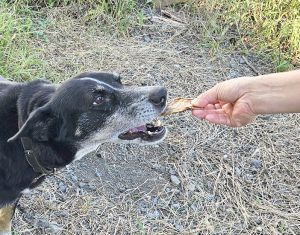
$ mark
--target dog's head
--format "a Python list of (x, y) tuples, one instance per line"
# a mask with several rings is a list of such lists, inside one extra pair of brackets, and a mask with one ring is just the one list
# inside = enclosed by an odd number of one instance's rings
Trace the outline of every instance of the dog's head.
[(47, 141), (51, 140), (60, 141), (67, 141), (76, 143), (80, 146), (79, 149), (86, 148), (105, 142), (151, 144), (159, 142), (166, 136), (166, 129), (162, 126), (152, 123), (164, 110), (166, 106), (167, 92), (163, 87), (151, 86), (138, 87), (122, 85), (120, 75), (108, 73), (83, 73), (76, 77), (67, 81), (58, 88), (44, 106), (34, 110), (16, 135), (10, 139), (10, 141), (20, 137), (26, 136), (38, 141)]

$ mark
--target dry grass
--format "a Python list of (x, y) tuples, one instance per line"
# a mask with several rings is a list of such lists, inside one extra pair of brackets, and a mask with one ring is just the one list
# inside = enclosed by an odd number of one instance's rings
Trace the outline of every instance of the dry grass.
[[(214, 125), (194, 119), (188, 112), (181, 115), (165, 118), (164, 122), (169, 128), (169, 136), (161, 145), (149, 147), (121, 146), (106, 144), (99, 148), (100, 157), (90, 156), (60, 172), (57, 176), (53, 177), (29, 195), (22, 198), (14, 222), (15, 234), (193, 234), (300, 234), (299, 186), (300, 160), (300, 119), (298, 115), (278, 115), (261, 117), (253, 124), (241, 129), (233, 129)], [(36, 41), (35, 45), (42, 47), (44, 52), (42, 59), (47, 61), (50, 78), (55, 81), (64, 80), (80, 72), (88, 70), (101, 70), (116, 71), (124, 75), (126, 83), (135, 84), (163, 85), (168, 88), (170, 98), (179, 97), (194, 97), (217, 82), (234, 76), (251, 75), (251, 70), (244, 64), (239, 64), (239, 55), (211, 57), (207, 50), (198, 47), (196, 35), (201, 34), (200, 19), (191, 19), (182, 12), (177, 14), (186, 21), (187, 25), (147, 22), (142, 30), (134, 32), (135, 36), (128, 38), (118, 38), (114, 35), (103, 32), (101, 25), (86, 27), (80, 18), (74, 20), (74, 8), (68, 7), (46, 11), (47, 19), (53, 24), (45, 31), (50, 42)], [(178, 187), (170, 182), (170, 175), (176, 175), (180, 181)], [(269, 71), (268, 67), (260, 67), (260, 62), (253, 60), (252, 63), (261, 71)], [(253, 160), (260, 160), (262, 165), (256, 168)], [(146, 36), (151, 38), (150, 42), (145, 41)]]

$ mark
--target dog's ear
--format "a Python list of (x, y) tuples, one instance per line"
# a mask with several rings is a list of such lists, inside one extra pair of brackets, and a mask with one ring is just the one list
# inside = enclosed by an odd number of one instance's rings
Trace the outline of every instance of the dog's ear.
[(53, 131), (54, 123), (55, 123), (57, 119), (53, 113), (50, 107), (41, 107), (31, 113), (26, 121), (16, 134), (7, 141), (7, 142), (11, 142), (19, 138), (24, 137), (29, 137), (35, 140), (40, 141), (48, 141), (54, 130)]

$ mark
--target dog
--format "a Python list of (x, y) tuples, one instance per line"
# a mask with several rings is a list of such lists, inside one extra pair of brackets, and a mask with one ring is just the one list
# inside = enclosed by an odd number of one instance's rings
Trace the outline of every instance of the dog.
[(23, 192), (32, 189), (41, 183), (47, 175), (53, 174), (55, 170), (63, 167), (93, 151), (103, 142), (146, 144), (157, 144), (165, 138), (167, 132), (165, 127), (155, 124), (155, 120), (166, 109), (167, 92), (165, 88), (158, 86), (146, 86), (142, 87), (122, 85), (120, 76), (112, 73), (100, 72), (87, 72), (70, 79), (58, 86), (44, 80), (37, 80), (24, 83), (10, 82), (0, 77), (0, 234), (11, 234), (11, 223), (16, 205)]

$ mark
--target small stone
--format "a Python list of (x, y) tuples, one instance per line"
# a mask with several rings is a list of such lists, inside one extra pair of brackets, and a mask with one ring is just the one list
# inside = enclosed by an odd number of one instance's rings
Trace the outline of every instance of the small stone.
[(272, 119), (272, 115), (265, 115), (267, 114), (259, 116), (260, 119), (265, 120), (267, 121)]
[(207, 201), (210, 202), (214, 201), (215, 200), (215, 196), (213, 195), (208, 195), (207, 197)]
[(62, 193), (66, 193), (67, 189), (63, 182), (60, 182), (59, 185), (59, 191)]
[(154, 169), (160, 171), (164, 171), (165, 169), (166, 168), (159, 164), (155, 164), (151, 167)]
[(74, 175), (72, 175), (71, 178), (73, 181), (77, 181), (79, 179)]
[(224, 162), (225, 161), (228, 160), (228, 155), (226, 153), (223, 157)]
[(178, 203), (174, 203), (176, 204), (172, 204), (171, 206), (173, 209), (177, 209), (180, 208), (180, 204)]
[(178, 231), (182, 231), (183, 230), (183, 226), (180, 224), (176, 223), (175, 226), (175, 227)]
[(263, 230), (264, 229), (260, 226), (256, 227), (256, 229), (258, 232), (262, 232)]
[(143, 38), (144, 42), (149, 43), (150, 43), (152, 39), (151, 38), (149, 35), (144, 35)]
[(98, 188), (96, 186), (92, 184), (89, 184), (87, 185), (88, 189), (89, 189), (93, 191), (94, 191)]
[(122, 193), (126, 191), (126, 186), (123, 186), (123, 185), (119, 187), (119, 191)]
[(241, 174), (241, 170), (237, 167), (235, 167), (235, 174), (238, 176), (242, 175)]
[(262, 164), (262, 161), (257, 159), (253, 159), (250, 164), (252, 165), (250, 166), (257, 168), (257, 169), (261, 168)]
[(154, 197), (153, 200), (153, 204), (156, 205), (158, 204), (159, 198), (158, 197)]
[(79, 182), (78, 186), (81, 188), (82, 188), (86, 185), (82, 182)]
[(97, 158), (102, 158), (102, 157), (101, 153), (97, 152), (96, 155)]
[(173, 192), (175, 194), (180, 194), (180, 190), (176, 188), (172, 189), (171, 188), (171, 192)]
[(180, 181), (178, 177), (174, 175), (171, 175), (171, 181), (174, 185), (178, 186), (180, 183)]
[(191, 209), (196, 212), (197, 212), (198, 209), (196, 205), (194, 203), (191, 205)]
[(241, 64), (245, 64), (246, 63), (244, 59), (241, 57), (239, 60), (240, 65)]
[(254, 175), (250, 174), (246, 174), (245, 173), (244, 178), (249, 184), (254, 178)]
[(63, 229), (55, 222), (50, 222), (46, 220), (42, 219), (37, 219), (35, 222), (36, 227), (45, 229), (47, 232), (47, 233), (51, 234), (55, 234), (61, 231)]
[(102, 174), (99, 172), (97, 171), (99, 170), (96, 170), (95, 175), (100, 178), (101, 178)]
[(262, 223), (262, 222), (261, 218), (257, 218), (255, 221), (257, 225), (261, 225)]
[(160, 214), (158, 210), (154, 210), (156, 211), (150, 212), (147, 213), (147, 217), (150, 218), (155, 219), (153, 218), (158, 219), (160, 215)]
[(197, 187), (193, 184), (191, 182), (188, 186), (188, 190), (191, 192), (194, 192), (196, 188)]
[(172, 175), (176, 174), (176, 171), (172, 169), (171, 170), (170, 168), (169, 173)]

